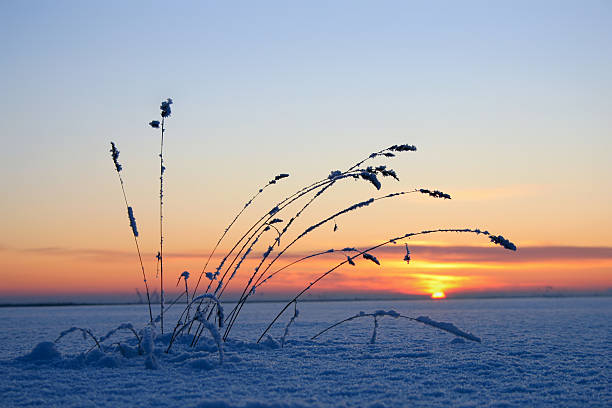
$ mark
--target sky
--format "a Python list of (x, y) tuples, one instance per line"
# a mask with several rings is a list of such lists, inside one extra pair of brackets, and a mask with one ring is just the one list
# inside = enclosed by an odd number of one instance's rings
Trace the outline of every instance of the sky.
[[(454, 1), (160, 2), (2, 1), (0, 76), (3, 158), (0, 162), (4, 195), (0, 203), (0, 303), (136, 300), (136, 288), (142, 292), (142, 278), (120, 186), (109, 152), (110, 141), (117, 142), (128, 199), (135, 212), (146, 273), (153, 288), (159, 288), (155, 259), (159, 242), (159, 133), (146, 124), (159, 117), (159, 103), (170, 96), (174, 100), (165, 138), (165, 264), (167, 292), (180, 292), (175, 280), (186, 269), (196, 278), (220, 235), (249, 198), (278, 173), (292, 175), (265, 190), (228, 233), (211, 265), (216, 265), (246, 229), (284, 197), (338, 169), (346, 169), (369, 154), (395, 144), (412, 144), (419, 150), (371, 163), (395, 169), (401, 181), (385, 178), (380, 192), (366, 181), (343, 180), (314, 202), (280, 243), (286, 243), (310, 225), (351, 204), (390, 193), (421, 188), (438, 189), (452, 195), (452, 201), (411, 194), (379, 202), (336, 219), (337, 231), (328, 223), (302, 239), (274, 265), (280, 267), (309, 253), (348, 246), (363, 249), (404, 233), (437, 228), (481, 228), (506, 237), (519, 247), (515, 253), (494, 246), (483, 236), (438, 233), (410, 239), (411, 263), (405, 264), (403, 242), (374, 252), (381, 266), (360, 258), (355, 267), (344, 265), (312, 289), (312, 296), (426, 296), (442, 290), (450, 297), (499, 294), (612, 293), (612, 161), (612, 3), (605, 1)], [(334, 253), (295, 265), (257, 290), (256, 297), (287, 297), (345, 258)], [(227, 295), (240, 291), (273, 236), (267, 234), (248, 257)], [(294, 206), (278, 216), (286, 220), (300, 207)]]

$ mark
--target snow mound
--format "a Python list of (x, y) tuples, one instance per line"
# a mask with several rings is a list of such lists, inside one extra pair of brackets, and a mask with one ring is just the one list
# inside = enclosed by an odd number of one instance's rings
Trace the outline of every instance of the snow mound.
[(25, 361), (30, 361), (34, 362), (39, 361), (48, 361), (62, 358), (61, 357), (61, 353), (56, 349), (55, 343), (48, 341), (37, 344), (30, 353), (26, 355), (19, 358), (20, 360)]
[(269, 335), (268, 335), (265, 340), (260, 343), (261, 345), (271, 349), (276, 349), (280, 348), (280, 343), (272, 337)]
[(192, 360), (188, 365), (192, 368), (203, 370), (210, 370), (214, 368), (215, 368), (215, 364), (214, 364), (207, 359), (203, 358), (199, 359)]

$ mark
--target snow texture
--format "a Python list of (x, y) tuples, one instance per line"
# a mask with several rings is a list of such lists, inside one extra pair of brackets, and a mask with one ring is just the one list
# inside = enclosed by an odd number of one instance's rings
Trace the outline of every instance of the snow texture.
[[(0, 308), (0, 406), (117, 407), (154, 406), (195, 408), (377, 407), (612, 407), (612, 297), (597, 298), (560, 298), (418, 301), (300, 302), (300, 319), (295, 320), (283, 349), (279, 343), (286, 325), (279, 322), (259, 345), (255, 340), (282, 305), (278, 303), (247, 304), (232, 336), (224, 345), (225, 355), (223, 364), (219, 364), (215, 341), (203, 335), (197, 347), (190, 348), (190, 335), (180, 336), (169, 354), (163, 353), (171, 334), (161, 335), (151, 327), (141, 331), (144, 353), (138, 354), (137, 338), (128, 330), (119, 330), (98, 350), (91, 338), (73, 335), (64, 337), (58, 344), (51, 342), (65, 329), (71, 327), (89, 327), (95, 336), (108, 333), (121, 321), (131, 321), (137, 329), (145, 326), (148, 319), (147, 305)], [(372, 318), (356, 319), (328, 332), (316, 341), (308, 340), (312, 335), (359, 310), (391, 310), (410, 316), (430, 316), (428, 323), (448, 321), (481, 337), (482, 343), (472, 342), (421, 323), (400, 318), (378, 318), (376, 344), (370, 344)], [(180, 310), (172, 308), (166, 317), (173, 322)]]

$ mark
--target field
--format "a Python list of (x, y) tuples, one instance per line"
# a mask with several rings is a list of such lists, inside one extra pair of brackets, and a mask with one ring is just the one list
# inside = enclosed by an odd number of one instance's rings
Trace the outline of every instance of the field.
[[(159, 369), (146, 370), (143, 356), (124, 357), (118, 352), (79, 354), (91, 348), (93, 342), (73, 333), (56, 344), (62, 356), (52, 359), (24, 358), (39, 342), (55, 340), (60, 332), (72, 326), (89, 327), (98, 337), (124, 321), (141, 328), (147, 321), (146, 305), (0, 308), (0, 405), (4, 407), (47, 406), (80, 407), (172, 406), (183, 407), (383, 407), (480, 406), (500, 407), (529, 406), (610, 407), (612, 402), (612, 297), (595, 298), (528, 298), (425, 301), (373, 301), (305, 302), (299, 304), (300, 314), (290, 329), (283, 349), (278, 342), (292, 313), (286, 313), (271, 332), (272, 336), (258, 345), (255, 341), (273, 315), (283, 306), (279, 303), (258, 303), (248, 304), (224, 349), (224, 363), (220, 365), (216, 348), (209, 335), (194, 351), (181, 342), (169, 355), (163, 353), (160, 337), (156, 352)], [(393, 309), (408, 316), (427, 316), (439, 321), (447, 321), (482, 338), (482, 343), (470, 342), (418, 323), (390, 317), (380, 318), (375, 345), (370, 343), (373, 326), (372, 318), (357, 319), (329, 331), (312, 342), (310, 337), (334, 322), (363, 311), (368, 312)], [(121, 332), (114, 340), (134, 344), (129, 332)]]

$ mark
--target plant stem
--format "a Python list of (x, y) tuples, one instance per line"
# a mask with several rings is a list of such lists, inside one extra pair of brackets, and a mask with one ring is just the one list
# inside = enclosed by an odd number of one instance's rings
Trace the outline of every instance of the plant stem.
[[(379, 200), (395, 197), (416, 192), (419, 190), (413, 190), (394, 193), (364, 201), (350, 206), (333, 214), (313, 225), (309, 227), (303, 232), (295, 238), (280, 251), (260, 273), (255, 282), (255, 286), (258, 285), (272, 265), (296, 242), (305, 236), (310, 232), (324, 224), (333, 220), (339, 216), (349, 212), (369, 205)], [(249, 287), (254, 279), (263, 263), (267, 259), (264, 257), (256, 269), (254, 274), (248, 282), (237, 304), (230, 314), (229, 322), (224, 335), (224, 339), (226, 339), (247, 299), (250, 295)], [(300, 212), (304, 210), (319, 194), (309, 201)], [(333, 183), (323, 188), (320, 193), (332, 185)], [(284, 228), (283, 232), (287, 231)]]
[[(481, 340), (473, 335), (462, 331), (459, 333), (455, 331), (432, 324), (427, 321), (420, 320), (416, 318), (399, 314), (390, 317), (409, 319), (408, 320), (421, 323), (438, 329), (444, 331), (448, 332), (456, 336), (466, 338), (472, 341), (481, 342)], [(309, 339), (313, 340), (320, 336), (326, 332), (346, 322), (363, 317), (373, 317), (376, 322), (377, 313), (360, 313), (337, 322), (321, 331)], [(388, 314), (383, 314), (379, 316), (391, 316)], [(375, 322), (375, 326), (378, 327), (376, 324)]]
[[(354, 256), (350, 258), (353, 259), (368, 252), (389, 244), (414, 236), (440, 232), (468, 232), (477, 234), (490, 235), (487, 231), (483, 231), (465, 228), (463, 229), (444, 229), (428, 230), (412, 233), (408, 233), (402, 236), (390, 239), (384, 242), (371, 247), (365, 250), (359, 252)], [(256, 342), (259, 343), (264, 336), (278, 319), (291, 304), (296, 301), (305, 293), (317, 283), (325, 277), (343, 265), (349, 262), (348, 259), (342, 262), (341, 262), (318, 277), (308, 285), (286, 304), (267, 327)]]
[[(312, 202), (321, 195), (329, 188), (333, 186), (340, 178), (346, 178), (356, 171), (365, 162), (383, 153), (392, 149), (392, 146), (369, 155), (352, 166), (346, 171), (340, 174), (336, 177), (332, 179), (326, 184), (321, 183), (319, 186), (324, 185), (306, 205), (292, 218), (289, 221), (275, 242), (280, 244), (281, 235), (285, 233), (291, 225)], [(230, 313), (230, 318), (225, 331), (223, 338), (227, 339), (236, 319), (248, 297), (250, 284), (257, 274), (259, 270), (269, 254), (268, 251), (254, 271), (255, 273), (248, 282), (244, 289), (242, 294), (237, 304)], [(265, 273), (270, 267), (285, 251), (283, 251), (276, 256), (259, 277), (258, 281), (262, 278)], [(406, 192), (392, 194), (381, 198), (391, 197), (395, 195), (405, 194)], [(297, 194), (310, 187), (307, 187), (297, 192)], [(300, 238), (309, 231), (307, 230), (304, 234), (299, 237)], [(328, 222), (326, 220), (321, 223)], [(314, 183), (311, 186), (318, 184)], [(295, 242), (294, 240), (290, 245)], [(287, 200), (286, 198), (283, 202)]]
[[(137, 251), (142, 273), (146, 291), (148, 307), (150, 316), (150, 322), (153, 321), (151, 305), (149, 289), (141, 254), (138, 239), (136, 235), (134, 235), (134, 239)], [(120, 182), (123, 195), (126, 206), (127, 209), (129, 206), (125, 189), (123, 180), (120, 173), (117, 171)]]
[(208, 265), (213, 256), (221, 242), (224, 238), (228, 232), (237, 220), (259, 195), (263, 193), (266, 188), (273, 184), (269, 182), (268, 184), (261, 188), (251, 197), (226, 228), (218, 240), (206, 261), (198, 278), (198, 280), (193, 290), (192, 297), (195, 297), (202, 277), (205, 273)]
[(162, 335), (164, 332), (164, 293), (163, 270), (163, 175), (164, 171), (163, 158), (163, 149), (165, 126), (165, 118), (162, 116), (161, 127), (160, 159), (160, 192), (159, 203), (160, 222), (159, 226), (160, 234), (160, 259), (159, 257), (160, 265), (160, 306), (161, 328)]

